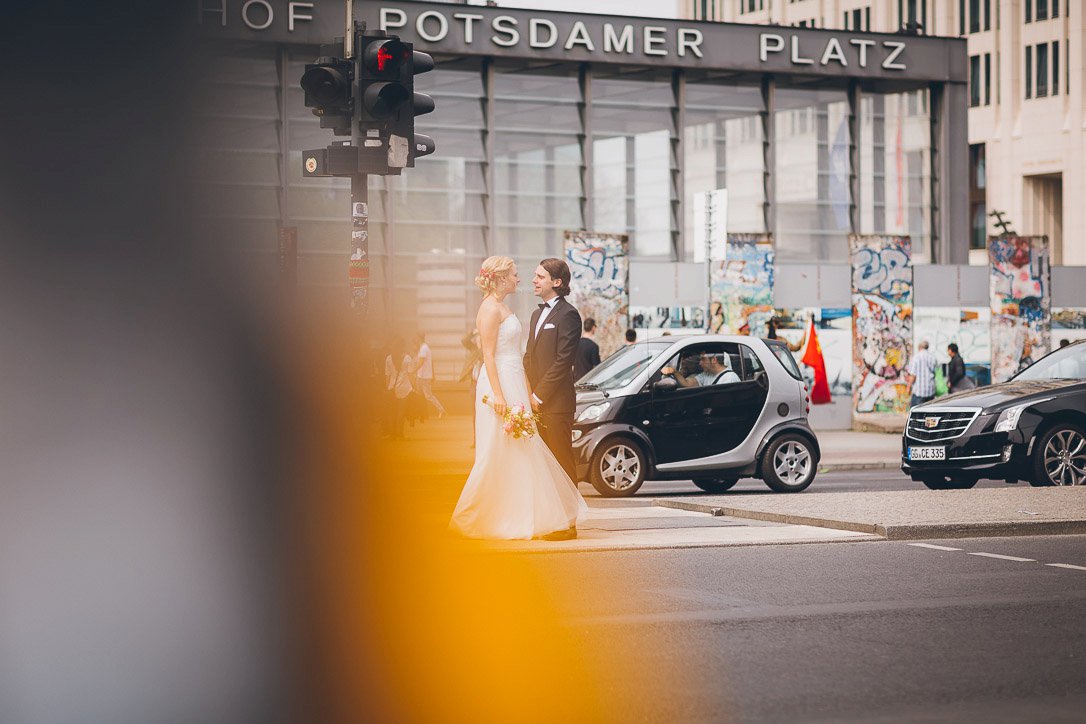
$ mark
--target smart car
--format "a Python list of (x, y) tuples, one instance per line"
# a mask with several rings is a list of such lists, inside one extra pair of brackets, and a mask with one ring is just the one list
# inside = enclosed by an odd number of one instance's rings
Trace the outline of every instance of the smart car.
[(646, 479), (688, 479), (707, 492), (724, 492), (746, 477), (760, 478), (775, 492), (796, 492), (806, 489), (814, 480), (821, 451), (816, 436), (808, 424), (809, 396), (797, 364), (784, 342), (741, 336), (710, 335), (681, 337), (659, 337), (622, 348), (578, 381), (573, 442), (580, 480), (588, 480), (601, 495), (610, 497), (633, 496)]
[(932, 490), (972, 488), (980, 478), (1009, 481), (1026, 480), (1034, 486), (1086, 485), (1086, 340), (1056, 350), (1003, 383), (957, 393), (912, 408), (902, 440), (901, 469)]

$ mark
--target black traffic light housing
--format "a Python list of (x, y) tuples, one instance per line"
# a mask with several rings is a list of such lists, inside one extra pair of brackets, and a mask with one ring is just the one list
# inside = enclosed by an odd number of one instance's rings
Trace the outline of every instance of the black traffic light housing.
[(336, 136), (351, 136), (350, 144), (306, 151), (302, 154), (304, 176), (349, 176), (350, 159), (357, 158), (354, 174), (399, 175), (404, 167), (413, 167), (415, 159), (435, 152), (435, 142), (431, 137), (414, 132), (414, 116), (432, 112), (436, 106), (431, 96), (414, 92), (414, 75), (434, 69), (431, 55), (414, 50), (411, 44), (380, 31), (366, 32), (364, 23), (356, 23), (353, 40), (354, 58), (344, 58), (343, 45), (322, 46), (321, 55), (315, 63), (306, 65), (301, 81), (306, 105), (319, 117), (321, 128), (331, 128)]
[(417, 143), (414, 128), (415, 116), (433, 112), (435, 105), (431, 96), (414, 92), (414, 76), (433, 69), (434, 63), (431, 55), (413, 50), (411, 43), (406, 43), (393, 36), (361, 33), (356, 40), (358, 64), (358, 82), (357, 87), (360, 112), (357, 119), (359, 132), (367, 142), (376, 143), (379, 139), (381, 147), (387, 149), (387, 173), (397, 173), (393, 169), (413, 167), (415, 158), (433, 152), (433, 140), (426, 137), (422, 143)]
[(354, 64), (349, 60), (325, 54), (314, 63), (306, 65), (300, 83), (305, 95), (304, 102), (320, 120), (320, 128), (331, 128), (335, 135), (351, 135), (351, 120), (353, 113)]

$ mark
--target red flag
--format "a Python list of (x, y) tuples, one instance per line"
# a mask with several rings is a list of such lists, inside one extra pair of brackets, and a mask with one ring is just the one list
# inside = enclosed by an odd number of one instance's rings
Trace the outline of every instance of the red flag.
[(807, 347), (800, 362), (814, 369), (814, 378), (813, 387), (810, 393), (811, 404), (826, 404), (831, 402), (831, 395), (829, 387), (824, 358), (812, 318), (809, 322)]

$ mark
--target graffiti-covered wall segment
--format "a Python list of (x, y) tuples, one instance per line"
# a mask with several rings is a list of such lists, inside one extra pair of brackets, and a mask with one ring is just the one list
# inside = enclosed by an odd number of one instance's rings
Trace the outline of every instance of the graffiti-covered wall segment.
[(989, 238), (991, 328), (992, 382), (1003, 382), (1041, 357), (1050, 349), (1051, 304), (1049, 247), (1046, 237), (1001, 236)]
[(911, 246), (909, 237), (852, 235), (850, 239), (850, 257), (852, 269), (853, 343), (853, 414), (878, 413), (904, 413), (908, 410), (909, 392), (903, 375), (912, 350), (913, 271), (911, 263)]
[(601, 357), (605, 358), (622, 347), (628, 322), (629, 286), (629, 264), (627, 235), (621, 234), (599, 234), (581, 231), (566, 231), (564, 245), (565, 257), (571, 271), (571, 293), (567, 300), (578, 309), (582, 319), (593, 318), (598, 324), (596, 341), (600, 348)]

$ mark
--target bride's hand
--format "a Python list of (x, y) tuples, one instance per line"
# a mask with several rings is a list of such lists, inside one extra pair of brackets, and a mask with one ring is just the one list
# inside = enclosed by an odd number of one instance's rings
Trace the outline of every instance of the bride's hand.
[(499, 416), (504, 418), (505, 415), (508, 410), (508, 406), (503, 396), (496, 396), (494, 400), (493, 409)]

